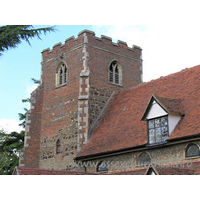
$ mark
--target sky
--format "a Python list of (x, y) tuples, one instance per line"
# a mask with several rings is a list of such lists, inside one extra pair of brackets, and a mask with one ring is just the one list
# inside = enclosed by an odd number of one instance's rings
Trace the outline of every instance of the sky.
[[(31, 46), (24, 41), (17, 48), (6, 51), (0, 59), (0, 82), (1, 86), (0, 91), (0, 129), (3, 129), (8, 132), (13, 131), (19, 131), (23, 128), (17, 125), (20, 123), (18, 113), (24, 113), (23, 108), (29, 108), (29, 103), (22, 103), (22, 99), (30, 98), (30, 94), (37, 86), (31, 80), (31, 78), (40, 79), (41, 61), (41, 54), (42, 50), (48, 48), (52, 49), (55, 44), (60, 42), (64, 43), (66, 39), (72, 36), (77, 37), (79, 32), (85, 29), (94, 31), (97, 37), (104, 35), (111, 37), (113, 42), (120, 40), (127, 42), (129, 47), (136, 45), (142, 47), (143, 71), (143, 81), (147, 82), (157, 78), (171, 74), (196, 65), (200, 64), (199, 48), (200, 46), (200, 27), (191, 25), (184, 25), (168, 24), (170, 25), (163, 24), (159, 25), (56, 25), (55, 27), (58, 31), (41, 36), (42, 40), (37, 39), (37, 38), (30, 40)], [(34, 25), (34, 28), (47, 27), (43, 25)]]
[[(31, 39), (31, 47), (25, 42), (19, 45), (17, 49), (12, 49), (4, 53), (0, 60), (0, 129), (3, 128), (8, 132), (13, 131), (20, 131), (18, 113), (23, 112), (24, 107), (30, 106), (21, 102), (22, 99), (29, 97), (30, 93), (36, 86), (31, 82), (31, 78), (40, 79), (41, 61), (41, 50), (48, 48), (52, 48), (55, 44), (60, 42), (64, 43), (66, 39), (72, 36), (77, 37), (78, 33), (84, 29), (88, 29), (95, 32), (98, 37), (105, 35), (111, 37), (115, 43), (119, 40), (126, 41), (130, 48), (134, 44), (140, 46), (143, 50), (143, 69), (144, 81), (149, 81), (181, 70), (185, 68), (194, 66), (200, 64), (200, 49), (199, 0), (150, 0), (132, 0), (114, 1), (103, 0), (99, 1), (87, 0), (66, 1), (60, 0), (50, 2), (45, 0), (41, 1), (28, 2), (24, 0), (16, 1), (1, 1), (1, 19), (0, 24), (7, 24), (11, 25), (15, 24), (34, 24), (34, 27), (46, 27), (56, 23), (58, 31), (41, 37), (43, 40)], [(119, 184), (119, 178), (116, 176), (115, 193), (110, 192), (110, 181), (105, 181), (105, 177), (102, 177), (105, 191), (108, 189), (112, 198), (129, 198), (132, 194), (133, 188), (138, 185), (135, 191), (139, 191), (139, 194), (148, 195), (153, 191), (146, 179), (142, 180), (143, 187), (138, 183), (139, 179), (131, 184), (124, 184), (126, 192), (122, 191), (122, 184)], [(43, 193), (44, 185), (48, 189), (52, 184), (52, 176), (50, 181), (42, 182), (38, 182), (37, 191), (41, 191), (45, 198), (63, 198), (63, 193), (58, 191), (63, 191), (78, 182), (73, 176), (74, 184), (72, 184), (72, 179), (62, 186), (58, 184), (58, 190), (54, 189), (55, 193)], [(183, 188), (185, 183), (185, 176), (181, 183), (176, 180), (172, 181), (172, 177), (165, 177), (170, 179), (171, 190), (177, 193), (177, 187)], [(195, 192), (186, 194), (185, 192), (177, 195), (186, 198), (196, 198)], [(91, 181), (95, 184), (90, 185), (90, 193), (98, 187), (96, 177)], [(77, 188), (75, 187), (70, 187), (71, 192), (77, 196)], [(81, 186), (79, 193), (81, 198), (86, 189)], [(4, 187), (7, 193), (10, 192), (10, 187)], [(30, 180), (28, 184), (22, 186), (30, 188)], [(1, 181), (4, 185), (8, 177)], [(17, 191), (14, 194), (20, 189), (17, 187), (11, 188)], [(193, 192), (199, 189), (194, 190), (194, 185), (192, 185)], [(157, 199), (161, 196), (157, 194)], [(103, 197), (100, 194), (99, 199)], [(159, 187), (163, 187), (162, 183)], [(121, 183), (124, 180), (120, 179)], [(150, 183), (152, 185), (152, 178)], [(144, 193), (144, 186), (146, 193)]]
[[(57, 0), (55, 4), (48, 3), (48, 7), (45, 1), (37, 1), (31, 5), (31, 9), (25, 9), (21, 5), (27, 5), (26, 0), (20, 0), (10, 5), (10, 1), (1, 2), (2, 7), (9, 7), (9, 12), (13, 17), (6, 18), (1, 18), (1, 24), (7, 24), (11, 25), (15, 24), (34, 24), (34, 28), (53, 26), (50, 24), (56, 24), (56, 32), (41, 36), (42, 40), (35, 38), (31, 40), (31, 47), (24, 40), (17, 48), (6, 51), (0, 59), (0, 130), (3, 129), (8, 132), (14, 131), (20, 131), (18, 113), (24, 113), (23, 107), (29, 108), (29, 103), (22, 103), (22, 99), (30, 98), (30, 93), (37, 87), (31, 80), (31, 78), (40, 79), (41, 61), (41, 53), (43, 49), (51, 48), (58, 42), (64, 43), (66, 39), (72, 36), (77, 37), (79, 32), (85, 29), (94, 31), (97, 37), (104, 35), (111, 37), (113, 42), (120, 40), (127, 42), (128, 46), (136, 45), (142, 47), (143, 71), (143, 81), (147, 82), (196, 65), (200, 64), (199, 47), (200, 47), (199, 2), (196, 0), (187, 1), (173, 0), (164, 1), (154, 0), (150, 1), (144, 0), (136, 1), (136, 0), (113, 1), (108, 1), (102, 0), (100, 2), (89, 0), (64, 3), (62, 0)], [(1, 16), (7, 16), (7, 9), (1, 9)], [(131, 24), (148, 24), (146, 25), (129, 25)]]

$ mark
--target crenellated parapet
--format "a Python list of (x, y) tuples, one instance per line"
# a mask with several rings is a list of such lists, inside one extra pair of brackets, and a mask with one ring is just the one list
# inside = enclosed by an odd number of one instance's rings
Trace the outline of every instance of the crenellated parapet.
[[(141, 59), (141, 53), (142, 49), (138, 46), (134, 45), (132, 47), (128, 47), (127, 43), (123, 41), (119, 40), (115, 44), (112, 40), (112, 38), (104, 35), (101, 35), (101, 37), (96, 37), (94, 31), (84, 30), (79, 33), (77, 39), (73, 36), (65, 40), (65, 42), (63, 45), (61, 42), (54, 45), (52, 49), (48, 48), (43, 50), (42, 53), (42, 62), (48, 61), (49, 60), (56, 56), (63, 54), (61, 53), (66, 53), (66, 54), (76, 49), (83, 47), (84, 43), (87, 43), (87, 45), (93, 47), (108, 51), (112, 51), (113, 52), (122, 54), (122, 50), (123, 50), (123, 54), (127, 56), (136, 58), (137, 59)], [(84, 39), (84, 34), (86, 34), (89, 41), (85, 42)]]

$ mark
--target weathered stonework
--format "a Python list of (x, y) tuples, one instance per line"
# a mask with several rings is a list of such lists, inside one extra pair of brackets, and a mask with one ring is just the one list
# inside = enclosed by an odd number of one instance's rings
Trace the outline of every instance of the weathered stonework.
[[(71, 37), (66, 40), (64, 44), (59, 43), (53, 46), (51, 50), (48, 48), (42, 51), (41, 74), (41, 86), (32, 94), (31, 101), (32, 101), (30, 114), (26, 122), (25, 149), (21, 152), (20, 161), (20, 166), (61, 170), (73, 170), (76, 168), (74, 164), (74, 158), (81, 149), (88, 141), (91, 131), (91, 126), (94, 126), (96, 121), (112, 94), (130, 86), (138, 85), (141, 81), (142, 68), (141, 49), (138, 47), (129, 48), (126, 43), (119, 40), (117, 44), (113, 43), (111, 38), (104, 36), (100, 38), (95, 37), (94, 32), (84, 30), (78, 34), (77, 38)], [(112, 60), (118, 60), (122, 69), (122, 73), (120, 78), (122, 85), (113, 85), (108, 82), (108, 66)], [(65, 84), (61, 85), (58, 84), (58, 67), (61, 63), (65, 63), (67, 70), (67, 80)], [(61, 145), (61, 153), (56, 154), (56, 143), (59, 138)]]
[(87, 50), (86, 44), (88, 43), (88, 39), (86, 33), (84, 33), (84, 38), (83, 57), (83, 70), (81, 71), (79, 83), (79, 88), (78, 107), (78, 151), (80, 151), (83, 145), (87, 143), (88, 139), (89, 127), (89, 95), (90, 85), (89, 81), (90, 75), (90, 71), (88, 65), (88, 60), (89, 54)]
[(104, 107), (107, 101), (110, 97), (112, 93), (112, 91), (110, 91), (105, 88), (97, 88), (91, 87), (90, 92), (90, 124), (92, 125), (95, 121)]
[[(77, 128), (77, 113), (75, 113), (71, 122), (70, 126), (69, 126), (58, 131), (58, 132), (55, 136), (51, 138), (47, 136), (40, 142), (40, 168), (43, 169), (67, 170), (74, 170), (75, 168), (73, 164), (73, 159), (74, 157), (77, 153), (77, 135), (78, 137)], [(56, 151), (56, 141), (59, 139), (61, 142), (61, 153), (57, 154)]]
[[(154, 165), (163, 166), (161, 165), (176, 167), (188, 167), (192, 170), (192, 162), (196, 161), (200, 161), (200, 157), (186, 158), (185, 157), (185, 151), (188, 144), (193, 143), (191, 142), (184, 142), (186, 143), (177, 144), (169, 146), (158, 148), (142, 150), (137, 150), (133, 152), (122, 153), (118, 155), (106, 156), (97, 159), (93, 159), (81, 162), (81, 161), (77, 162), (77, 167), (78, 165), (80, 166), (76, 169), (80, 171), (81, 171), (85, 170), (85, 166), (87, 166), (86, 169), (87, 172), (97, 172), (97, 168), (98, 164), (102, 161), (104, 161), (108, 163), (108, 173), (137, 169), (145, 167), (143, 166), (138, 166), (137, 163), (139, 157), (141, 153), (145, 152), (149, 154), (151, 159), (151, 163)], [(195, 141), (195, 145), (196, 143), (199, 147), (200, 145), (200, 141)]]

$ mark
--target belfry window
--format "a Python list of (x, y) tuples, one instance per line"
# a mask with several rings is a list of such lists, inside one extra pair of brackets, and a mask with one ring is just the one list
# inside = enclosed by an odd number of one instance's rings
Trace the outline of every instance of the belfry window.
[(151, 119), (147, 121), (148, 125), (148, 138), (149, 144), (161, 143), (165, 141), (169, 136), (168, 125), (168, 116), (162, 116), (164, 117), (154, 118), (156, 119)]
[(109, 69), (109, 83), (120, 85), (122, 84), (122, 72), (121, 67), (117, 61), (114, 61), (110, 64)]
[(61, 146), (59, 138), (56, 143), (56, 152), (58, 155), (61, 151)]
[(67, 82), (67, 68), (65, 64), (63, 63), (62, 63), (58, 66), (57, 70), (56, 79), (56, 86), (60, 86), (66, 84)]

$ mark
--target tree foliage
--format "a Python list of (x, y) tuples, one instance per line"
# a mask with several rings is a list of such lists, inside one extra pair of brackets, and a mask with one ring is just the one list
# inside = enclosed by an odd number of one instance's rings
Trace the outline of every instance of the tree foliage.
[[(18, 125), (23, 127), (24, 128), (25, 128), (26, 118), (26, 114), (28, 111), (28, 109), (26, 108), (24, 108), (25, 113), (18, 113), (19, 117), (19, 120), (23, 122)], [(31, 103), (31, 99), (29, 98), (25, 98), (27, 99), (22, 99), (23, 104), (24, 103), (28, 103), (26, 102)], [(40, 84), (40, 80), (39, 80), (32, 78), (30, 79), (36, 84)]]
[(53, 27), (49, 27), (45, 28), (34, 29), (32, 25), (8, 25), (6, 26), (1, 26), (0, 29), (0, 56), (2, 56), (2, 52), (11, 48), (13, 48), (17, 47), (24, 39), (30, 46), (31, 44), (29, 40), (35, 37), (36, 37), (39, 39), (41, 39), (41, 34), (45, 34), (46, 35), (48, 33), (57, 30)]
[(11, 134), (7, 134), (2, 131), (0, 131), (0, 171), (0, 175), (11, 175), (15, 167), (19, 165), (19, 153), (22, 148), (23, 148), (24, 144), (24, 137), (25, 131), (21, 131), (20, 133), (14, 132), (9, 133)]

